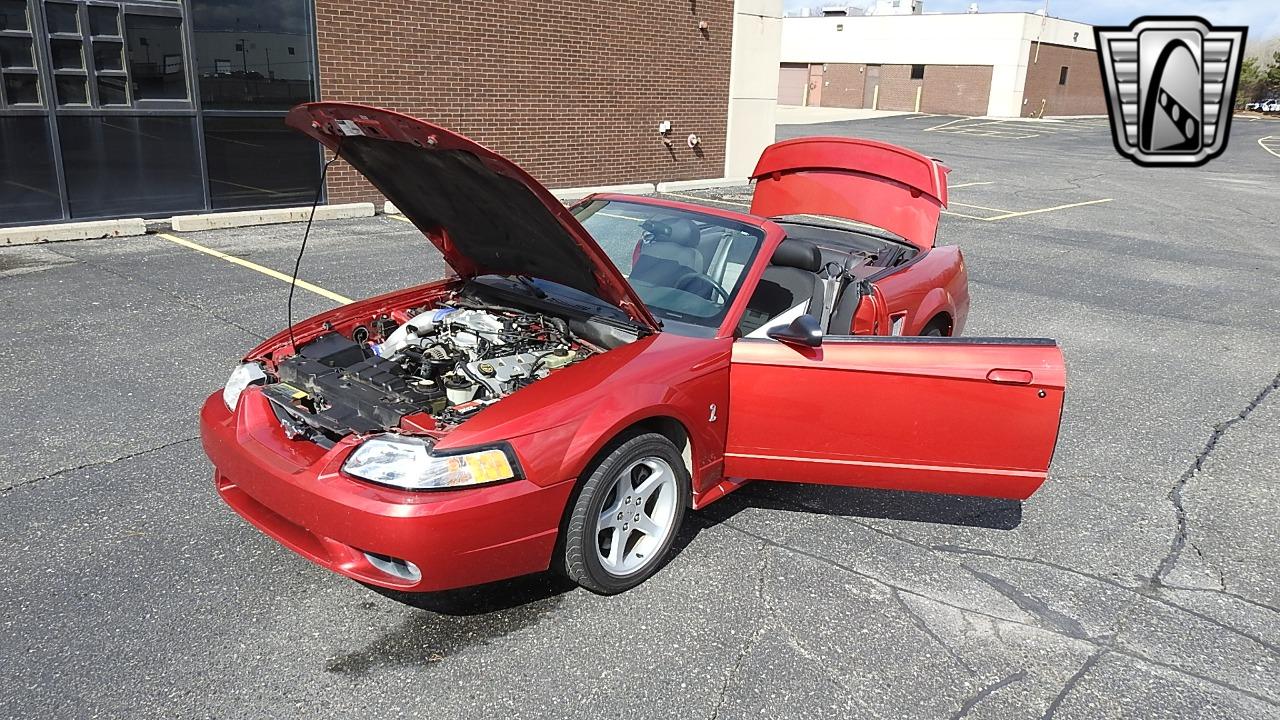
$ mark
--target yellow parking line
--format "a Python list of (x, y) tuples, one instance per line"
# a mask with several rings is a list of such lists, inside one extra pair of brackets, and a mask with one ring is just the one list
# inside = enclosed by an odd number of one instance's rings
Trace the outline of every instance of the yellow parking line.
[(971, 118), (963, 117), (948, 122), (925, 129), (924, 132), (940, 130), (956, 123), (965, 121)]
[[(165, 239), (176, 244), (229, 262), (283, 281), (287, 283), (295, 281), (291, 276), (240, 258), (236, 257), (170, 234), (158, 233), (158, 237)], [(350, 304), (354, 300), (302, 280), (296, 280), (295, 286), (319, 295), (343, 305)]]
[(983, 219), (987, 221), (994, 221), (1060, 210), (1091, 205), (1110, 202), (1114, 199), (1108, 198), (1056, 206), (1026, 211), (1008, 213)]
[(1280, 157), (1280, 153), (1270, 147), (1266, 143), (1266, 141), (1273, 141), (1280, 146), (1280, 136), (1267, 136), (1258, 140), (1258, 144), (1267, 152), (1276, 157)]
[(941, 214), (982, 221), (988, 220), (989, 218), (950, 211), (942, 210)]
[(387, 215), (392, 218), (408, 224), (413, 224), (411, 220), (402, 215), (398, 214)]

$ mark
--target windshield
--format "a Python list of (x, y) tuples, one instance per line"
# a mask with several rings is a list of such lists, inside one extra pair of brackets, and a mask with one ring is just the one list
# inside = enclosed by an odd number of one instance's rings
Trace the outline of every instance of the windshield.
[(638, 203), (600, 200), (575, 208), (576, 217), (627, 279), (652, 313), (660, 319), (712, 330), (720, 326), (763, 240), (763, 231), (756, 227), (706, 214)]

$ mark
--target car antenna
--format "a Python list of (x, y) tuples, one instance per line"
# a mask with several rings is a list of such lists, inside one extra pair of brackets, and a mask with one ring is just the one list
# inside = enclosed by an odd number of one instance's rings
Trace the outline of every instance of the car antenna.
[(294, 337), (292, 305), (301, 262), (307, 243), (314, 219), (317, 207), (321, 199), (329, 167), (340, 158), (341, 145), (340, 141), (331, 159), (324, 163), (319, 178), (315, 194), (308, 218), (301, 245), (296, 258), (290, 285), (287, 303), (287, 319), (290, 344), (295, 352), (299, 351)]

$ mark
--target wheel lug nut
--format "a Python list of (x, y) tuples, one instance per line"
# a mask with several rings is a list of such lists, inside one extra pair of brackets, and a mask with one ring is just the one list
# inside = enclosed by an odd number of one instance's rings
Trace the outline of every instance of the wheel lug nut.
[(636, 523), (637, 522), (640, 520), (640, 516), (638, 512), (634, 517), (633, 519)]
[(622, 520), (624, 516), (624, 514), (620, 512), (617, 516), (617, 520)]

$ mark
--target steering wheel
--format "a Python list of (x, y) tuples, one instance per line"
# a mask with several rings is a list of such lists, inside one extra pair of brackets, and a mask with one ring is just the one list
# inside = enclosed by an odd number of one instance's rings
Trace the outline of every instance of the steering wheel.
[(729, 296), (725, 290), (709, 276), (704, 273), (694, 270), (690, 270), (678, 279), (673, 285), (673, 288), (691, 292), (684, 287), (688, 280), (698, 281), (697, 283), (710, 287), (721, 302), (722, 305), (729, 303)]

